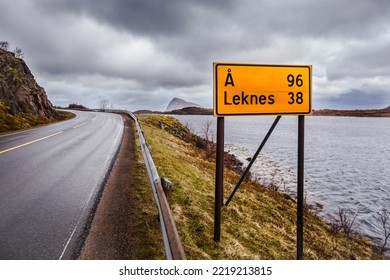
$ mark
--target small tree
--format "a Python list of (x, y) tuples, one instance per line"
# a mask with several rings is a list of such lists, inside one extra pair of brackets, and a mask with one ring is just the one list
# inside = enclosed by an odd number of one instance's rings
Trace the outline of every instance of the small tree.
[(204, 138), (208, 141), (213, 142), (215, 137), (213, 133), (211, 128), (213, 123), (212, 120), (207, 120), (203, 125), (202, 130)]
[(103, 99), (99, 101), (99, 109), (103, 111), (106, 109), (107, 109), (109, 102), (107, 99)]
[(383, 244), (381, 248), (381, 252), (384, 253), (386, 250), (387, 243), (390, 237), (390, 230), (389, 217), (386, 209), (384, 209), (379, 213), (380, 217), (380, 220), (382, 225), (384, 236), (384, 240)]
[(341, 228), (344, 233), (348, 235), (352, 235), (354, 232), (354, 228), (353, 228), (355, 220), (358, 215), (359, 212), (358, 211), (354, 213), (353, 212), (353, 211), (342, 208), (339, 208), (339, 215)]
[(212, 142), (214, 142), (214, 135), (212, 132), (211, 128), (212, 124), (212, 120), (207, 120), (203, 125), (202, 129), (203, 135), (205, 139), (205, 146), (208, 157), (209, 156), (213, 153), (212, 149), (210, 147)]
[(24, 54), (20, 48), (16, 47), (14, 51), (16, 59), (17, 58), (18, 58), (22, 59), (24, 56)]
[(352, 210), (338, 207), (338, 219), (336, 218), (332, 218), (332, 220), (331, 224), (335, 232), (342, 232), (346, 234), (347, 236), (351, 236), (355, 235), (354, 224), (359, 212), (358, 211), (354, 213)]
[(6, 51), (10, 50), (9, 49), (9, 42), (7, 41), (0, 41), (0, 48)]

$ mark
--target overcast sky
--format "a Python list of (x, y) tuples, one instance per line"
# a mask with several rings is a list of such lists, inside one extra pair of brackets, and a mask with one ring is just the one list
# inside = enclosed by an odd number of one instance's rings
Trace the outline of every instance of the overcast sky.
[(135, 111), (141, 109), (164, 110), (174, 96), (211, 108), (213, 104), (212, 62), (239, 62), (265, 64), (313, 64), (313, 109), (331, 108), (346, 109), (383, 108), (390, 105), (390, 0), (382, 0), (190, 0), (0, 0), (0, 41), (9, 41), (12, 50), (18, 45), (25, 54), (24, 58), (40, 85), (44, 87), (53, 105), (65, 106), (74, 102), (95, 109), (101, 99), (107, 99), (113, 107)]

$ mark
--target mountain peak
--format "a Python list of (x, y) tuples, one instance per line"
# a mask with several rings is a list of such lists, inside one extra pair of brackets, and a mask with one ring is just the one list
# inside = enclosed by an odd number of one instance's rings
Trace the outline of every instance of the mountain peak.
[(182, 99), (174, 97), (168, 105), (165, 111), (168, 112), (170, 111), (182, 109), (188, 107), (197, 107), (201, 108), (203, 107), (199, 105), (191, 102), (188, 102)]

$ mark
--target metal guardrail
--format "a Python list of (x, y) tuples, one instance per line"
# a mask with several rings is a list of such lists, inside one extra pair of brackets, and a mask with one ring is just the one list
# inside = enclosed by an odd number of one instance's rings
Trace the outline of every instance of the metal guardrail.
[(166, 257), (169, 260), (182, 260), (186, 259), (184, 251), (178, 233), (170, 208), (170, 207), (163, 189), (159, 175), (153, 161), (149, 148), (146, 142), (140, 125), (135, 115), (131, 112), (119, 110), (105, 110), (114, 113), (124, 113), (129, 115), (135, 122), (145, 164), (149, 179), (153, 192), (156, 204), (158, 209), (163, 240), (165, 249)]

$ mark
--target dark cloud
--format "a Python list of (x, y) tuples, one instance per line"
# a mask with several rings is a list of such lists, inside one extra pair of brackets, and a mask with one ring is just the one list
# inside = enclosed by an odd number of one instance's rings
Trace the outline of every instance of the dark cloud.
[(279, 11), (279, 15), (277, 23), (277, 29), (284, 30), (295, 36), (306, 36), (327, 37), (331, 36), (334, 39), (339, 38), (343, 39), (350, 38), (359, 38), (369, 36), (377, 36), (373, 31), (379, 31), (383, 23), (388, 21), (388, 16), (390, 9), (390, 3), (385, 0), (372, 0), (374, 1), (360, 0), (353, 1), (345, 0), (330, 0), (326, 1), (288, 1), (274, 1), (278, 3), (274, 10)]
[(387, 92), (373, 91), (367, 91), (359, 89), (354, 89), (346, 93), (336, 96), (330, 96), (322, 101), (322, 109), (326, 108), (339, 109), (382, 109), (390, 105), (390, 94)]
[(23, 49), (26, 60), (37, 78), (46, 88), (53, 102), (63, 104), (68, 96), (69, 102), (75, 102), (79, 99), (93, 107), (102, 96), (107, 96), (113, 104), (127, 105), (134, 109), (139, 106), (164, 108), (171, 98), (176, 96), (208, 106), (212, 106), (212, 61), (221, 61), (261, 63), (296, 63), (313, 65), (313, 89), (314, 105), (320, 107), (327, 105), (364, 106), (365, 101), (370, 106), (379, 105), (390, 87), (390, 62), (388, 52), (390, 44), (390, 0), (336, 0), (320, 1), (300, 0), (292, 1), (244, 0), (240, 1), (178, 0), (153, 1), (149, 0), (16, 0), (12, 1), (0, 0), (0, 40), (7, 40)]
[(229, 0), (217, 0), (215, 1), (201, 0), (184, 1), (180, 0), (158, 1), (152, 0), (116, 0), (112, 1), (100, 0), (62, 0), (58, 1), (44, 0), (39, 1), (40, 8), (48, 12), (61, 13), (65, 12), (83, 14), (90, 16), (115, 27), (123, 29), (144, 36), (171, 36), (179, 34), (185, 34), (187, 30), (191, 29), (195, 21), (197, 22), (201, 13), (210, 10), (227, 11), (232, 5), (233, 1)]

